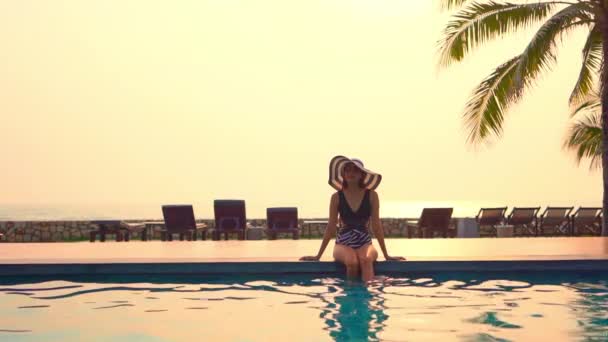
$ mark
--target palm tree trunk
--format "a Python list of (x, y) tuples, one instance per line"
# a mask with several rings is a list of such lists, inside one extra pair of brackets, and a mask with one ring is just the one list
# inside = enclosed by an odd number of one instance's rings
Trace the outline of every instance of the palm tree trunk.
[(601, 72), (601, 93), (602, 113), (601, 117), (602, 135), (602, 163), (603, 185), (603, 203), (602, 236), (608, 236), (608, 148), (604, 148), (608, 146), (608, 68), (606, 65), (606, 61), (608, 61), (608, 7), (605, 1), (601, 1), (601, 12), (598, 19), (600, 26), (602, 35), (603, 47), (603, 62)]

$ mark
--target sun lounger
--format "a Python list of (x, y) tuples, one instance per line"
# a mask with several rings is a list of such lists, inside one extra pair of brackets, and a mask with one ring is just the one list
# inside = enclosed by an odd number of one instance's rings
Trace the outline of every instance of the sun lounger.
[(417, 236), (420, 238), (425, 238), (434, 237), (435, 233), (437, 233), (446, 239), (448, 236), (455, 237), (455, 229), (450, 229), (450, 225), (453, 208), (424, 208), (416, 226), (412, 226), (408, 225), (407, 230), (408, 239), (412, 237), (412, 230), (417, 230)]
[(127, 223), (121, 220), (94, 220), (90, 222), (99, 228), (90, 232), (90, 242), (95, 242), (97, 234), (99, 236), (100, 242), (105, 242), (106, 239), (106, 235), (111, 234), (115, 235), (117, 241), (129, 241), (131, 233), (135, 231), (142, 231), (145, 225), (134, 223), (136, 224)]
[(475, 218), (477, 222), (480, 229), (480, 237), (482, 234), (482, 227), (489, 227), (491, 230), (490, 235), (497, 236), (496, 226), (504, 223), (505, 219), (505, 214), (508, 207), (499, 207), (495, 208), (481, 208), (479, 212)]
[(288, 233), (292, 234), (293, 239), (299, 239), (300, 231), (298, 224), (298, 212), (296, 207), (278, 207), (276, 208), (267, 208), (267, 235), (270, 240), (276, 239), (278, 233)]
[(161, 240), (163, 241), (167, 240), (172, 242), (174, 234), (179, 234), (179, 239), (183, 241), (185, 237), (187, 241), (197, 240), (197, 235), (200, 230), (203, 241), (206, 239), (206, 224), (197, 224), (196, 222), (192, 205), (163, 205), (162, 208), (165, 226), (161, 231)]
[(544, 212), (540, 215), (539, 220), (538, 228), (540, 236), (549, 235), (570, 235), (570, 214), (575, 207), (547, 207)]
[(581, 235), (585, 233), (589, 233), (592, 235), (601, 235), (601, 222), (602, 208), (598, 207), (580, 207), (571, 217), (571, 230), (573, 235)]
[(538, 224), (537, 215), (541, 207), (514, 207), (511, 212), (506, 219), (506, 225), (513, 225), (514, 235), (525, 236), (538, 236)]
[(230, 233), (236, 233), (241, 241), (245, 239), (246, 220), (245, 201), (243, 200), (214, 200), (215, 228), (213, 232), (213, 240), (219, 240), (222, 233), (224, 236), (227, 241)]

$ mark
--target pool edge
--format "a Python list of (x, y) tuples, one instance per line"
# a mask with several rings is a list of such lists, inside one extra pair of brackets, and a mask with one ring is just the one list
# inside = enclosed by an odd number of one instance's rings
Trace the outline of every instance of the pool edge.
[[(156, 263), (94, 263), (14, 264), (0, 264), (0, 276), (62, 275), (90, 275), (135, 274), (158, 275), (167, 274), (193, 274), (202, 275), (225, 274), (273, 274), (306, 273), (310, 274), (321, 273), (344, 273), (343, 266), (333, 262), (299, 262), (285, 261), (283, 262), (178, 262)], [(437, 261), (377, 262), (375, 268), (378, 273), (437, 272), (484, 272), (517, 271), (604, 271), (608, 270), (608, 259), (594, 259), (583, 260), (529, 260), (457, 261)]]

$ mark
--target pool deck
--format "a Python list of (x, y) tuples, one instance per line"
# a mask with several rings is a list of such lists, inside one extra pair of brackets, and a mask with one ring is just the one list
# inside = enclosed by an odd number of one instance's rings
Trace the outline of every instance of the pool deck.
[[(343, 272), (341, 265), (337, 265), (332, 258), (333, 240), (328, 246), (320, 262), (298, 262), (299, 256), (316, 254), (320, 245), (320, 240), (281, 240), (241, 241), (231, 240), (227, 241), (120, 242), (32, 243), (0, 243), (0, 276), (46, 275), (123, 274), (219, 274), (242, 273), (328, 273)], [(583, 270), (594, 271), (608, 271), (608, 238), (602, 237), (548, 238), (501, 238), (465, 239), (387, 239), (387, 247), (390, 254), (407, 257), (407, 262), (384, 262), (381, 255), (376, 266), (377, 272), (421, 272), (458, 271), (542, 271), (546, 270), (569, 271)]]

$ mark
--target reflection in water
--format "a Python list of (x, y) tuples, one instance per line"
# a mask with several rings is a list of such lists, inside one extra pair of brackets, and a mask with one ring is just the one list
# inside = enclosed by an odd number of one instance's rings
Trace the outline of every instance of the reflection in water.
[(608, 288), (605, 281), (597, 283), (587, 283), (583, 282), (572, 284), (571, 287), (581, 293), (581, 297), (571, 303), (573, 310), (577, 311), (577, 324), (585, 331), (585, 335), (591, 340), (595, 339), (604, 341), (608, 340)]
[(472, 319), (467, 320), (468, 322), (481, 324), (485, 324), (500, 328), (506, 328), (511, 329), (518, 328), (522, 328), (521, 326), (509, 323), (499, 319), (497, 316), (496, 312), (490, 312), (485, 312), (479, 316)]
[(363, 283), (357, 282), (346, 282), (341, 288), (334, 285), (330, 286), (329, 296), (321, 296), (322, 300), (327, 303), (326, 308), (322, 310), (320, 317), (324, 319), (327, 328), (330, 332), (330, 336), (337, 341), (375, 341), (379, 340), (377, 335), (384, 328), (384, 322), (390, 317), (384, 313), (384, 303), (385, 299), (382, 296), (382, 287), (366, 287)]
[[(311, 278), (307, 276), (248, 278), (234, 276), (221, 278), (124, 276), (115, 278), (43, 279), (15, 279), (1, 278), (0, 297), (0, 340), (17, 335), (27, 336), (31, 340), (41, 340), (60, 334), (63, 341), (77, 341), (87, 337), (113, 341), (134, 332), (151, 340), (189, 341), (202, 338), (215, 341), (249, 340), (254, 341), (280, 340), (301, 341), (361, 341), (448, 340), (471, 341), (564, 340), (576, 339), (608, 340), (608, 289), (605, 276), (594, 274), (586, 278), (575, 274), (442, 274), (433, 275), (410, 275), (375, 283), (368, 287), (359, 282), (348, 282), (334, 278)], [(219, 329), (227, 317), (233, 322), (239, 322), (239, 329)], [(110, 328), (101, 335), (95, 323), (100, 321)]]

